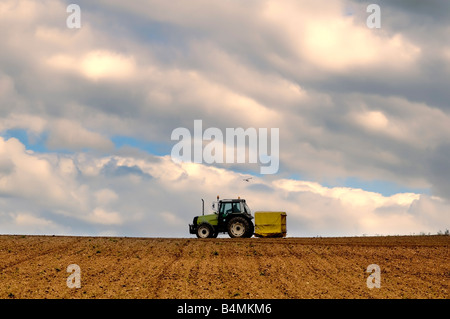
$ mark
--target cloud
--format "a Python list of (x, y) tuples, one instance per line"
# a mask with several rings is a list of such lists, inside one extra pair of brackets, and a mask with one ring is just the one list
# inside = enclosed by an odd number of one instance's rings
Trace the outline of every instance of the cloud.
[(15, 222), (16, 222), (18, 226), (24, 226), (45, 227), (43, 228), (48, 227), (52, 225), (52, 221), (47, 220), (40, 218), (37, 217), (30, 214), (28, 214), (20, 213), (15, 216)]
[(352, 207), (379, 207), (393, 205), (409, 206), (414, 201), (419, 199), (420, 195), (411, 193), (396, 194), (388, 197), (386, 197), (378, 193), (370, 192), (359, 189), (344, 187), (333, 187), (331, 188), (322, 186), (319, 183), (284, 179), (274, 182), (277, 187), (292, 192), (307, 192), (321, 195), (321, 196), (339, 200), (344, 205)]
[(121, 224), (122, 220), (119, 213), (112, 211), (114, 212), (107, 211), (101, 208), (97, 208), (93, 210), (92, 214), (88, 215), (87, 218), (88, 221), (94, 223), (109, 225), (114, 225)]
[(62, 233), (63, 234), (68, 232), (69, 228), (63, 226), (50, 219), (37, 215), (36, 212), (31, 211), (29, 212), (20, 211), (16, 212), (6, 212), (0, 211), (0, 220), (2, 224), (2, 233), (15, 234), (28, 234), (30, 235)]
[(95, 192), (96, 203), (100, 205), (104, 205), (112, 203), (118, 200), (119, 198), (117, 194), (113, 190), (106, 188)]
[(69, 55), (59, 54), (51, 56), (47, 61), (49, 65), (57, 70), (68, 71), (78, 73), (90, 80), (96, 81), (103, 80), (111, 81), (112, 80), (125, 80), (130, 78), (134, 75), (136, 75), (136, 66), (133, 57), (124, 56), (118, 53), (111, 52), (104, 50), (97, 50), (88, 52), (82, 58), (75, 58)]
[[(223, 198), (245, 198), (253, 211), (279, 210), (288, 212), (289, 236), (385, 234), (406, 234), (424, 232), (436, 232), (450, 222), (448, 215), (438, 213), (448, 208), (449, 203), (443, 199), (412, 193), (401, 193), (389, 196), (348, 187), (327, 187), (315, 182), (276, 178), (270, 181), (254, 176), (250, 183), (242, 181), (245, 175), (206, 165), (190, 163), (174, 163), (168, 155), (151, 159), (141, 156), (96, 156), (85, 153), (62, 156), (29, 153), (18, 140), (1, 141), (0, 150), (8, 154), (15, 172), (1, 175), (0, 217), (9, 220), (0, 229), (3, 233), (11, 231), (50, 234), (56, 232), (81, 234), (90, 229), (91, 234), (113, 233), (119, 235), (188, 237), (187, 226), (193, 217), (201, 213), (201, 198), (212, 201), (218, 194)], [(120, 174), (103, 174), (113, 163), (115, 167), (133, 168)], [(27, 170), (27, 166), (41, 169)], [(209, 214), (209, 204), (204, 207)]]
[(378, 111), (370, 111), (362, 113), (355, 115), (357, 123), (361, 125), (364, 128), (375, 131), (383, 131), (387, 129), (389, 122), (387, 118), (382, 112)]
[(171, 226), (185, 226), (180, 218), (174, 214), (170, 212), (163, 212), (159, 214), (161, 215), (160, 216), (164, 222)]
[(53, 123), (49, 128), (50, 133), (47, 142), (47, 146), (51, 149), (59, 149), (80, 150), (84, 148), (91, 148), (106, 151), (113, 149), (113, 143), (107, 138), (95, 132), (89, 131), (80, 125), (79, 123), (64, 119), (62, 119), (53, 122)]
[(374, 32), (364, 24), (354, 20), (353, 16), (342, 16), (343, 1), (326, 1), (308, 5), (304, 2), (290, 1), (285, 3), (268, 2), (264, 15), (271, 23), (283, 29), (287, 43), (290, 43), (293, 53), (319, 68), (334, 72), (342, 72), (351, 69), (391, 68), (404, 69), (416, 62), (420, 54), (420, 48), (404, 38), (401, 34), (388, 35)]
[(10, 113), (8, 117), (2, 118), (0, 120), (0, 131), (6, 131), (12, 129), (22, 129), (26, 130), (30, 134), (38, 135), (43, 133), (47, 125), (47, 121), (41, 117), (29, 114), (24, 114)]
[(0, 137), (0, 156), (3, 162), (9, 163), (8, 166), (15, 169), (9, 169), (7, 174), (0, 175), (0, 191), (3, 195), (24, 197), (32, 199), (39, 203), (43, 204), (47, 201), (41, 201), (42, 195), (52, 202), (63, 202), (66, 198), (64, 191), (64, 181), (60, 179), (53, 173), (51, 163), (45, 159), (35, 156), (25, 151), (25, 146), (17, 140), (13, 138), (6, 141)]
[(450, 145), (447, 141), (447, 143), (442, 143), (431, 152), (429, 154), (429, 165), (428, 170), (433, 187), (433, 190), (436, 195), (444, 197), (450, 200), (450, 164), (449, 160), (450, 152)]

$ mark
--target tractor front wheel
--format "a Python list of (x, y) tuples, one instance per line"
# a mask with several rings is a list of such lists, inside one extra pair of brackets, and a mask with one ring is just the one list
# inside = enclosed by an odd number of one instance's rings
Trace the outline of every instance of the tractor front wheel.
[(198, 238), (212, 238), (214, 234), (214, 230), (213, 230), (212, 226), (206, 223), (202, 223), (204, 224), (199, 225), (197, 229), (197, 233), (196, 234)]

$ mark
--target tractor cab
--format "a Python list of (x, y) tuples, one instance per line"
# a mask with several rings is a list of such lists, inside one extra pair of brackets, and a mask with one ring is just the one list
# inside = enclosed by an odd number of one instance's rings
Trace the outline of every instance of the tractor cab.
[(233, 214), (242, 214), (244, 215), (250, 219), (252, 219), (250, 208), (249, 208), (244, 199), (237, 198), (239, 199), (225, 199), (218, 202), (218, 210), (219, 220), (224, 221)]

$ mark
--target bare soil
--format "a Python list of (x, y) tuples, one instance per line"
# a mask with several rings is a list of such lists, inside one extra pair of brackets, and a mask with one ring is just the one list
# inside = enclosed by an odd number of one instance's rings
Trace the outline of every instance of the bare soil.
[[(160, 298), (226, 298), (251, 299), (267, 298), (272, 299), (297, 298), (430, 298), (449, 299), (450, 269), (449, 247), (450, 236), (406, 236), (327, 238), (234, 239), (222, 238), (201, 240), (197, 239), (93, 237), (31, 236), (16, 236), (2, 235), (0, 239), (0, 298)], [(371, 264), (377, 264), (381, 270), (381, 287), (368, 289), (366, 268)], [(68, 288), (67, 283), (68, 274), (67, 267), (71, 264), (78, 264), (81, 270), (81, 288)]]

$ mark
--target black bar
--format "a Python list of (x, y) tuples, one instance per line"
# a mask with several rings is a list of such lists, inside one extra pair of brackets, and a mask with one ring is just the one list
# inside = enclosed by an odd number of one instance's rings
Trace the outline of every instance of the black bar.
[(109, 300), (105, 299), (87, 300), (59, 300), (53, 299), (49, 300), (27, 299), (5, 300), (0, 300), (0, 307), (4, 313), (11, 310), (15, 317), (28, 314), (39, 314), (52, 315), (59, 317), (69, 314), (84, 316), (104, 318), (111, 315), (116, 316), (120, 313), (126, 313), (128, 318), (134, 315), (145, 318), (283, 318), (300, 318), (311, 317), (322, 318), (329, 315), (334, 316), (354, 317), (363, 318), (368, 315), (377, 316), (384, 318), (388, 315), (399, 315), (403, 318), (410, 315), (417, 314), (425, 309), (432, 309), (435, 314), (444, 314), (449, 305), (449, 300), (385, 300), (377, 299), (371, 300), (335, 299), (317, 300), (307, 299), (303, 300), (265, 299), (167, 299), (160, 300), (156, 299), (147, 300), (137, 299), (129, 299)]

